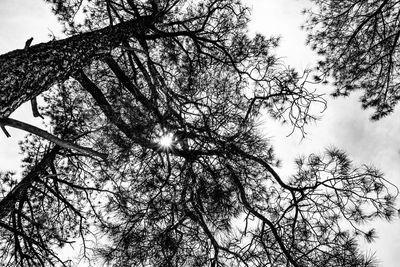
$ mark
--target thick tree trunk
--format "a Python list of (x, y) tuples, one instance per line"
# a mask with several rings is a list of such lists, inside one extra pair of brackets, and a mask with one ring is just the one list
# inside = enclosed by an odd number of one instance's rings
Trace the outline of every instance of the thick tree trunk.
[[(137, 37), (143, 35), (152, 23), (152, 19), (147, 16), (142, 18), (125, 22), (109, 27), (90, 32), (84, 33), (61, 40), (38, 44), (28, 48), (15, 50), (0, 56), (0, 126), (8, 125), (16, 121), (6, 118), (23, 103), (32, 99), (58, 82), (62, 82), (66, 80), (79, 70), (87, 66), (92, 62), (108, 54), (123, 41), (130, 37)], [(52, 151), (44, 156), (43, 160), (30, 171), (27, 176), (0, 201), (0, 222), (15, 207), (15, 203), (23, 196), (39, 174), (60, 150), (57, 145)], [(101, 158), (107, 155), (83, 148), (82, 152), (93, 152)], [(42, 133), (49, 134), (39, 129), (34, 129)]]
[(121, 23), (113, 26), (90, 32), (84, 33), (61, 40), (38, 44), (25, 49), (15, 50), (0, 56), (0, 117), (7, 117), (23, 103), (35, 97), (58, 82), (62, 82), (69, 78), (74, 72), (88, 65), (95, 60), (102, 57), (116, 47), (124, 40), (129, 37), (142, 35), (148, 29), (152, 22), (151, 17), (144, 17)]

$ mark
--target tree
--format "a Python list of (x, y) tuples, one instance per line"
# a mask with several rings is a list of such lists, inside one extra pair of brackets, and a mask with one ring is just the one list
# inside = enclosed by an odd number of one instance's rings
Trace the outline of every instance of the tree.
[(334, 78), (336, 90), (333, 96), (347, 95), (351, 92), (361, 89), (364, 93), (360, 100), (364, 108), (373, 107), (375, 111), (371, 118), (377, 120), (391, 113), (400, 99), (399, 80), (399, 50), (398, 46), (400, 33), (399, 22), (400, 7), (397, 1), (386, 0), (376, 1), (354, 0), (339, 1), (333, 0), (315, 0), (314, 2), (318, 8), (305, 11), (310, 16), (304, 28), (310, 32), (308, 43), (325, 58), (318, 63), (320, 70)]
[[(55, 12), (68, 26), (67, 32), (78, 34), (66, 39), (11, 52), (0, 57), (5, 66), (23, 66), (17, 73), (15, 67), (1, 77), (5, 95), (1, 100), (3, 125), (20, 126), (40, 136), (31, 136), (21, 145), (26, 156), (24, 177), (18, 184), (10, 173), (2, 174), (4, 198), (0, 202), (0, 225), (3, 237), (1, 263), (6, 266), (27, 266), (67, 265), (57, 252), (57, 248), (79, 241), (82, 248), (81, 257), (91, 263), (97, 260), (116, 266), (373, 266), (374, 260), (358, 251), (357, 236), (362, 235), (370, 241), (375, 237), (374, 229), (364, 229), (362, 223), (377, 218), (391, 219), (395, 213), (394, 203), (396, 191), (378, 170), (368, 166), (354, 167), (343, 151), (336, 149), (296, 160), (298, 171), (289, 179), (281, 178), (275, 169), (279, 164), (273, 153), (272, 145), (257, 132), (257, 120), (264, 110), (277, 119), (285, 120), (301, 131), (310, 120), (317, 119), (310, 112), (314, 104), (326, 104), (321, 97), (308, 89), (307, 73), (300, 75), (295, 70), (286, 68), (271, 54), (278, 40), (258, 35), (251, 39), (247, 34), (248, 10), (238, 1), (169, 1), (51, 1)], [(44, 92), (42, 96), (46, 103), (39, 112), (48, 119), (52, 133), (41, 132), (7, 118), (18, 105)], [(73, 24), (73, 15), (84, 9), (90, 19), (82, 26)], [(29, 63), (22, 64), (26, 58), (35, 60), (36, 69)], [(26, 86), (20, 90), (16, 81)]]

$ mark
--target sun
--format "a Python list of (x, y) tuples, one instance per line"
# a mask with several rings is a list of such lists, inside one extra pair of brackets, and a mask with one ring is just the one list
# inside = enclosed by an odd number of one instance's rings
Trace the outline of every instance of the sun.
[(166, 149), (170, 148), (173, 144), (174, 140), (174, 136), (173, 133), (166, 133), (159, 138), (158, 139), (158, 143), (162, 148)]

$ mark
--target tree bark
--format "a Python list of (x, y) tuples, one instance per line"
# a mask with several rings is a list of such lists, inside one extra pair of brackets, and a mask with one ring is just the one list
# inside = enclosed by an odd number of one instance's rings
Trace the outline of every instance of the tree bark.
[(0, 56), (0, 117), (6, 118), (23, 103), (32, 99), (58, 82), (62, 82), (68, 79), (72, 73), (89, 65), (95, 60), (97, 60), (107, 54), (124, 40), (128, 38), (143, 35), (153, 22), (151, 17), (143, 17), (136, 19), (121, 23), (116, 25), (85, 33), (80, 34), (61, 40), (38, 44), (25, 49), (20, 49), (9, 52)]

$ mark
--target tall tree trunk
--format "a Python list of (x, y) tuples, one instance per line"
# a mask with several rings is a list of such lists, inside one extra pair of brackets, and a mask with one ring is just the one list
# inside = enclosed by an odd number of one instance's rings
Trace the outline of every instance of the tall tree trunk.
[(0, 117), (7, 117), (23, 103), (35, 97), (58, 82), (62, 82), (69, 78), (74, 72), (88, 65), (92, 62), (102, 57), (116, 47), (124, 40), (129, 37), (142, 35), (149, 28), (152, 23), (152, 17), (141, 17), (141, 18), (125, 22), (109, 27), (104, 28), (94, 31), (80, 34), (61, 40), (38, 44), (25, 49), (20, 49), (9, 52), (0, 56)]

